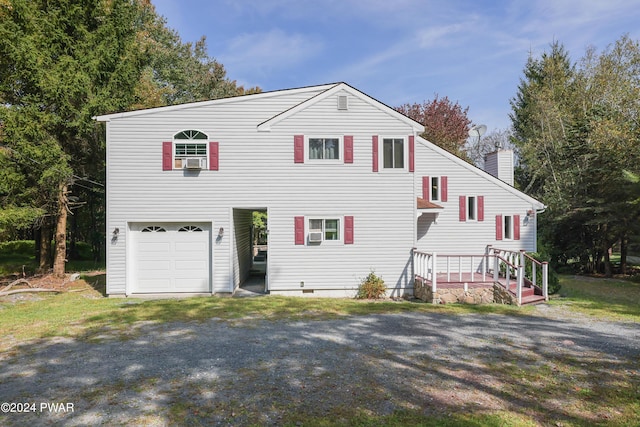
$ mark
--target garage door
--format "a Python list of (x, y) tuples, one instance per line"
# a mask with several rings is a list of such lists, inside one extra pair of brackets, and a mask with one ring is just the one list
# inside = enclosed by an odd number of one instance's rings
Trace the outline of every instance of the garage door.
[(132, 224), (133, 250), (132, 269), (133, 267), (131, 293), (188, 292), (210, 292), (211, 259), (210, 248), (211, 225), (204, 223), (158, 223), (154, 224)]

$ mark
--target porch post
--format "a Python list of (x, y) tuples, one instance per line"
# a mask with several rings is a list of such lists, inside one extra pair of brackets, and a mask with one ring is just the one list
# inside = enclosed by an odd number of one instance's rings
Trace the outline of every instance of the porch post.
[(545, 297), (545, 301), (549, 301), (548, 288), (548, 262), (543, 262), (542, 265), (542, 272), (543, 278), (542, 276), (543, 286), (543, 296)]
[(519, 265), (517, 269), (517, 296), (518, 306), (522, 305), (522, 290), (524, 278), (524, 269), (523, 265)]
[(417, 255), (415, 251), (416, 248), (412, 248), (411, 250), (412, 260), (412, 277), (415, 282), (417, 268), (416, 267), (416, 261)]
[(433, 252), (431, 259), (432, 284), (432, 293), (435, 294), (437, 290), (437, 269), (436, 271), (437, 265), (437, 256), (435, 252)]

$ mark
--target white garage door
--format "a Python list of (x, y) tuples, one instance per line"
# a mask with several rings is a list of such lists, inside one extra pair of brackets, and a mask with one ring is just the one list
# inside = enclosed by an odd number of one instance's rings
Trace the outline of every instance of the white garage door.
[(204, 223), (156, 223), (152, 224), (135, 224), (131, 226), (133, 238), (132, 280), (131, 293), (188, 292), (210, 292), (211, 258), (210, 249), (211, 225)]

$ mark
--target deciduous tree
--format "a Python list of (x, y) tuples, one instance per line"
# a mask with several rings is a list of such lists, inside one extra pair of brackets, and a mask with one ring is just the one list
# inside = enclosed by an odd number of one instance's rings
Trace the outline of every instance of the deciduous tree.
[(468, 107), (462, 108), (458, 102), (453, 103), (446, 96), (441, 98), (436, 94), (434, 99), (430, 101), (426, 101), (422, 104), (406, 104), (396, 108), (397, 111), (424, 125), (425, 129), (421, 136), (429, 141), (466, 160), (469, 160), (464, 149), (468, 136), (468, 132), (471, 126), (471, 120), (467, 117)]

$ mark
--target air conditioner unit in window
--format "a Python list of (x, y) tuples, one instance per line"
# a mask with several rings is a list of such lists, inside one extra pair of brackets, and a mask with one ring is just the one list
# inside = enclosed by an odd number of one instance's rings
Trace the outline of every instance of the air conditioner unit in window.
[(200, 169), (202, 168), (201, 163), (202, 158), (196, 157), (190, 157), (185, 159), (184, 164), (186, 169)]
[(308, 239), (309, 242), (312, 243), (317, 243), (322, 242), (323, 233), (320, 231), (311, 231), (313, 232), (309, 232)]

